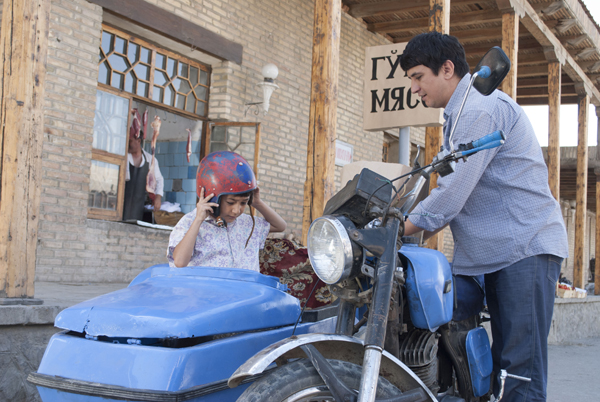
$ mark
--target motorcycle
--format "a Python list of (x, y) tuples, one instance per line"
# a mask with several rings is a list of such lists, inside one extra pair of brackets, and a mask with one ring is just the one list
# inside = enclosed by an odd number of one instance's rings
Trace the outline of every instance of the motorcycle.
[[(483, 150), (501, 146), (505, 139), (502, 131), (494, 132), (468, 144), (453, 146), (453, 134), (472, 86), (485, 96), (491, 94), (509, 72), (510, 62), (500, 48), (492, 48), (476, 67), (449, 136), (450, 151), (443, 148), (430, 164), (424, 167), (416, 166), (409, 174), (391, 180), (365, 169), (328, 201), (323, 216), (312, 222), (307, 238), (310, 263), (319, 277), (339, 300), (335, 335), (314, 334), (291, 337), (270, 346), (249, 360), (232, 375), (228, 385), (234, 386), (248, 376), (260, 373), (274, 362), (281, 367), (251, 385), (237, 402), (264, 401), (318, 401), (325, 400), (371, 402), (376, 401), (478, 401), (491, 399), (492, 359), (487, 331), (482, 327), (484, 294), (482, 287), (474, 278), (452, 276), (450, 265), (442, 253), (416, 246), (412, 239), (402, 237), (405, 217), (416, 204), (431, 173), (436, 172), (442, 177), (453, 173), (457, 162)], [(530, 380), (503, 372), (499, 373), (500, 392), (496, 401), (501, 400), (505, 381), (508, 376), (524, 381)], [(405, 182), (397, 189), (392, 183), (403, 178)]]
[[(397, 190), (391, 181), (365, 168), (327, 203), (324, 216), (313, 221), (308, 236), (309, 259), (316, 273), (338, 299), (334, 305), (303, 311), (297, 299), (285, 293), (286, 287), (276, 279), (249, 270), (201, 267), (171, 268), (163, 264), (146, 269), (124, 289), (86, 301), (60, 312), (54, 325), (65, 330), (52, 336), (37, 372), (29, 374), (28, 381), (36, 385), (42, 401), (291, 401), (471, 401), (488, 399), (492, 374), (491, 354), (487, 332), (481, 327), (483, 295), (476, 281), (453, 279), (448, 261), (440, 252), (419, 247), (411, 238), (403, 238), (404, 217), (417, 202), (430, 174), (435, 171), (443, 176), (452, 173), (456, 162), (482, 150), (502, 145), (504, 134), (498, 131), (451, 151), (441, 151), (430, 165), (412, 170)], [(511, 64), (500, 48), (492, 48), (480, 62), (469, 84), (485, 95), (491, 93), (507, 74)], [(468, 303), (455, 295), (474, 295)], [(503, 371), (498, 378), (502, 382), (509, 374)]]

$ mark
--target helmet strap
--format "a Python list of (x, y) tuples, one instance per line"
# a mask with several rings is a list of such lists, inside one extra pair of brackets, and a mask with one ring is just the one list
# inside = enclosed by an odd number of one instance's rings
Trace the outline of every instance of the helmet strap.
[[(254, 228), (256, 228), (255, 227), (254, 208), (250, 206), (250, 215), (252, 219), (252, 228), (250, 234), (247, 239), (245, 246), (246, 249), (247, 247), (247, 246), (252, 236)], [(250, 200), (251, 202), (252, 196), (251, 194), (250, 198), (251, 196)], [(249, 204), (247, 205), (250, 205), (250, 201)]]

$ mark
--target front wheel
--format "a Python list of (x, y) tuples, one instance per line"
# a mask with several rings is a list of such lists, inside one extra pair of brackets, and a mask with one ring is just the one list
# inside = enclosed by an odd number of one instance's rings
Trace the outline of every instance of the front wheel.
[[(334, 401), (333, 397), (322, 379), (310, 361), (306, 359), (301, 359), (283, 366), (252, 384), (240, 397), (236, 402), (311, 402)], [(359, 390), (362, 370), (361, 366), (347, 362), (335, 360), (328, 360), (339, 379), (349, 388), (355, 390)], [(387, 398), (402, 394), (398, 389), (385, 379), (380, 377), (378, 381), (377, 398)]]

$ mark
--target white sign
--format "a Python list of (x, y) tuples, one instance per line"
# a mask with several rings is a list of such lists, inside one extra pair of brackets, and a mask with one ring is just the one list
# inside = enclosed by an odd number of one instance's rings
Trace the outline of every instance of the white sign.
[(353, 145), (337, 140), (336, 141), (336, 145), (335, 166), (343, 166), (353, 162)]
[(410, 80), (400, 66), (400, 57), (406, 47), (406, 43), (393, 44), (366, 48), (366, 55), (365, 59), (363, 127), (367, 131), (379, 131), (394, 128), (413, 126), (443, 126), (443, 109), (437, 108), (429, 108), (421, 101), (417, 95), (411, 93), (411, 87)]

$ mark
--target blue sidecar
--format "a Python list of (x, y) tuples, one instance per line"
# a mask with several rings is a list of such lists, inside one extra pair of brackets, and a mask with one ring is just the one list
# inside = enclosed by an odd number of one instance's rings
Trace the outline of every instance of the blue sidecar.
[[(51, 338), (37, 372), (30, 374), (28, 380), (36, 385), (43, 402), (56, 401), (235, 401), (254, 378), (249, 378), (246, 385), (231, 389), (226, 384), (230, 375), (247, 360), (265, 347), (290, 336), (301, 311), (298, 299), (285, 293), (286, 287), (274, 278), (250, 270), (200, 267), (171, 269), (166, 265), (157, 265), (142, 272), (127, 288), (92, 299), (64, 310), (56, 317), (55, 326), (65, 329)], [(318, 321), (299, 323), (295, 334), (320, 333), (334, 333), (336, 320), (335, 316)]]

